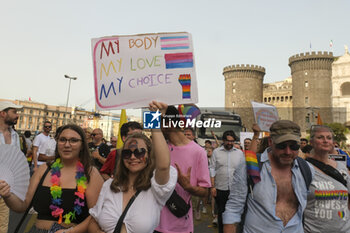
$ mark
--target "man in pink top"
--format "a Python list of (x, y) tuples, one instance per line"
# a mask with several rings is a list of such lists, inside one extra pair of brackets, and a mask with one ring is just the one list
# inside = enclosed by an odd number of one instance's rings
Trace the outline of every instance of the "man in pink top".
[[(197, 144), (186, 137), (180, 128), (176, 128), (172, 127), (162, 129), (164, 135), (168, 142), (171, 160), (171, 165), (177, 168), (178, 172), (178, 179), (175, 191), (189, 204), (192, 195), (202, 197), (208, 196), (208, 189), (211, 185), (206, 154), (205, 150)], [(186, 233), (193, 232), (193, 221), (192, 206), (186, 215), (179, 218), (172, 214), (166, 206), (164, 206), (161, 212), (160, 223), (155, 232), (172, 233)], [(163, 118), (166, 121), (179, 121), (177, 109), (173, 106), (168, 106), (167, 111)]]

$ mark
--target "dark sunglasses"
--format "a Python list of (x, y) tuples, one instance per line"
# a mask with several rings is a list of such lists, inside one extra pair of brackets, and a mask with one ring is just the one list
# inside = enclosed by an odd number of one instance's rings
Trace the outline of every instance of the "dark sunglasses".
[(285, 143), (280, 143), (275, 145), (276, 148), (282, 150), (286, 149), (288, 145), (288, 147), (292, 150), (295, 151), (299, 150), (300, 146), (301, 145), (294, 143), (296, 144), (290, 144), (289, 146), (287, 142), (283, 142)]
[(139, 148), (134, 150), (133, 151), (129, 149), (123, 149), (121, 153), (123, 159), (130, 159), (133, 153), (134, 155), (137, 159), (140, 159), (144, 157), (147, 151), (145, 148)]
[(44, 128), (52, 128), (52, 126), (44, 126)]
[(92, 133), (91, 132), (91, 136), (96, 136), (98, 134)]

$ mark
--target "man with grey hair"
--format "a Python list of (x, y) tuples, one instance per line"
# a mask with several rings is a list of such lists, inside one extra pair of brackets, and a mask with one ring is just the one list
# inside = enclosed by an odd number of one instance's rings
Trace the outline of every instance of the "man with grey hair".
[[(235, 233), (238, 225), (242, 220), (244, 221), (243, 232), (248, 233), (254, 233), (279, 232), (288, 233), (303, 232), (302, 216), (307, 203), (308, 186), (310, 185), (314, 171), (305, 161), (297, 156), (300, 145), (300, 127), (292, 121), (285, 120), (281, 120), (272, 124), (270, 128), (269, 146), (262, 154), (258, 156), (258, 162), (260, 170), (260, 177), (249, 188), (251, 190), (248, 194), (248, 189), (247, 173), (251, 167), (251, 160), (244, 161), (240, 164), (234, 173), (230, 188), (230, 193), (223, 216), (224, 230), (225, 233)], [(244, 210), (247, 200), (247, 207), (245, 219), (240, 219)]]

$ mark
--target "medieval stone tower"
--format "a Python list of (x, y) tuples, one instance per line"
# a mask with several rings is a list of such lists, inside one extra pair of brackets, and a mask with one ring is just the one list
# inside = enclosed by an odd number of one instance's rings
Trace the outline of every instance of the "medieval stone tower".
[(332, 102), (331, 98), (332, 92), (332, 84), (331, 80), (332, 74), (332, 63), (334, 59), (332, 52), (314, 52), (310, 53), (303, 53), (292, 56), (289, 59), (289, 65), (291, 69), (292, 79), (293, 112), (293, 121), (301, 126), (302, 131), (304, 131), (312, 125), (317, 123), (317, 115), (319, 114), (323, 122), (332, 122), (332, 111), (331, 113)]
[(265, 68), (260, 66), (252, 65), (231, 65), (233, 66), (228, 66), (223, 69), (223, 73), (225, 80), (225, 108), (233, 108), (236, 113), (240, 114), (243, 124), (247, 128), (248, 132), (255, 121), (253, 111), (251, 105), (251, 101), (262, 102), (263, 94), (263, 80), (265, 73)]

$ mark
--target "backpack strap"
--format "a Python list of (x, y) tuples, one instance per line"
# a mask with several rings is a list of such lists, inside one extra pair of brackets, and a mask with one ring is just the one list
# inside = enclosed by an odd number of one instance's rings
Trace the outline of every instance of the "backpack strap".
[[(299, 167), (305, 182), (307, 189), (309, 189), (309, 187), (312, 181), (312, 175), (311, 170), (308, 164), (305, 160), (298, 156), (296, 159), (297, 159)], [(254, 186), (255, 185), (251, 177), (248, 174), (248, 193), (252, 193)], [(261, 154), (256, 154), (259, 167), (259, 171), (261, 171), (263, 164), (261, 161)]]
[(311, 163), (322, 171), (329, 176), (341, 183), (346, 187), (347, 187), (347, 182), (339, 171), (333, 167), (329, 165), (317, 160), (310, 157), (306, 159), (306, 160)]
[(309, 191), (309, 187), (312, 181), (312, 175), (311, 170), (308, 164), (305, 160), (298, 156), (297, 159), (298, 164), (303, 177), (307, 188)]

